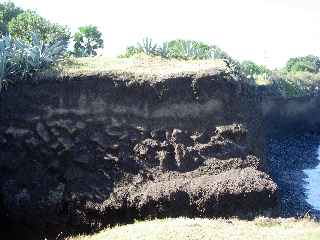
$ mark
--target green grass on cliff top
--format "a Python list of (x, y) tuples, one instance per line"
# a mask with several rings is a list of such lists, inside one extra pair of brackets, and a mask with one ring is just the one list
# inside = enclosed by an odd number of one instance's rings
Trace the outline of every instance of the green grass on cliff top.
[(224, 219), (198, 219), (178, 218), (176, 219), (168, 219), (148, 221), (137, 222), (133, 224), (118, 226), (104, 230), (99, 233), (89, 236), (79, 236), (70, 238), (67, 240), (320, 240), (320, 224), (312, 220), (308, 219), (294, 220), (296, 219), (280, 219), (258, 218), (253, 221), (249, 221), (233, 219), (228, 220)]
[(220, 60), (192, 60), (188, 61), (163, 59), (159, 57), (151, 57), (144, 55), (138, 55), (131, 58), (115, 58), (99, 57), (71, 58), (62, 62), (55, 68), (41, 74), (47, 76), (58, 76), (62, 77), (66, 76), (71, 77), (101, 75), (130, 76), (139, 79), (159, 79), (182, 76), (189, 75), (197, 75), (201, 76), (206, 75), (213, 75), (222, 72), (227, 72), (228, 68), (224, 61)]

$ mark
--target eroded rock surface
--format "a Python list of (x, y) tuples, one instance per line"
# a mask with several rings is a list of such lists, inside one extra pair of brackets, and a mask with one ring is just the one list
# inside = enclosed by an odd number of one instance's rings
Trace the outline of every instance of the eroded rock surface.
[[(139, 173), (123, 180), (118, 183), (109, 198), (101, 204), (95, 204), (89, 205), (100, 212), (112, 212), (115, 216), (120, 212), (126, 211), (130, 214), (142, 217), (177, 216), (181, 215), (196, 216), (219, 216), (244, 215), (262, 210), (267, 210), (266, 205), (271, 208), (276, 199), (277, 186), (266, 173), (261, 172), (261, 164), (258, 158), (244, 151), (239, 151), (235, 148), (221, 147), (230, 143), (244, 150), (246, 146), (236, 145), (240, 142), (245, 142), (246, 132), (243, 126), (235, 125), (221, 126), (211, 132), (215, 133), (208, 143), (199, 143), (195, 141), (190, 141), (191, 135), (184, 133), (183, 140), (176, 143), (177, 138), (171, 136), (167, 142), (172, 146), (172, 153), (167, 153), (168, 158), (164, 157), (168, 163), (169, 168), (165, 167), (158, 162), (158, 166), (154, 165), (150, 166), (147, 162), (142, 162)], [(139, 149), (143, 143), (144, 149), (134, 158), (138, 160), (141, 153), (145, 153), (146, 145), (153, 149), (152, 155), (156, 156), (156, 151), (163, 151), (161, 143), (150, 139), (136, 145)], [(236, 135), (239, 131), (228, 131), (231, 129), (235, 130), (241, 128), (242, 136)], [(173, 129), (173, 135), (182, 130)], [(211, 148), (208, 151), (203, 151), (204, 148)], [(218, 148), (216, 141), (219, 137)], [(230, 139), (236, 139), (235, 143)], [(208, 152), (212, 153), (208, 157)]]
[(90, 232), (111, 224), (123, 223), (138, 218), (169, 216), (249, 216), (277, 209), (277, 186), (265, 171), (261, 153), (263, 149), (263, 138), (258, 100), (253, 88), (219, 75), (200, 79), (172, 79), (152, 85), (139, 86), (120, 83), (109, 80), (93, 79), (27, 87), (14, 89), (1, 95), (0, 124), (0, 211), (7, 228), (20, 229), (26, 239), (55, 238), (61, 232)]

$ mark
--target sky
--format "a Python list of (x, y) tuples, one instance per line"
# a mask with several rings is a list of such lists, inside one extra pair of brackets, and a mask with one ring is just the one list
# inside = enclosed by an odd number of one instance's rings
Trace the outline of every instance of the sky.
[(17, 5), (25, 9), (35, 10), (41, 15), (53, 22), (69, 26), (73, 32), (80, 26), (92, 24), (97, 26), (102, 33), (104, 38), (105, 47), (102, 55), (111, 56), (116, 56), (123, 52), (128, 45), (134, 45), (145, 37), (150, 37), (156, 42), (161, 42), (178, 38), (197, 40), (217, 45), (238, 60), (252, 60), (260, 64), (264, 64), (271, 68), (281, 67), (285, 64), (288, 58), (312, 54), (320, 56), (320, 0), (314, 0), (89, 0), (11, 0)]

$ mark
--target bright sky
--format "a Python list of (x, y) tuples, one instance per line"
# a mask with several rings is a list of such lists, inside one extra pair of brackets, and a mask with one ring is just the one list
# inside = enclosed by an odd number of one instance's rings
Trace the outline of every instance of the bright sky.
[(12, 0), (19, 6), (25, 9), (34, 9), (51, 21), (70, 26), (73, 32), (80, 26), (91, 24), (96, 25), (103, 34), (105, 43), (104, 55), (115, 56), (125, 50), (126, 46), (135, 44), (144, 37), (150, 37), (157, 42), (179, 38), (198, 40), (218, 45), (233, 57), (239, 60), (250, 59), (261, 64), (265, 64), (270, 67), (281, 67), (289, 57), (311, 54), (320, 55), (320, 0), (314, 0), (92, 0), (88, 1), (72, 0)]

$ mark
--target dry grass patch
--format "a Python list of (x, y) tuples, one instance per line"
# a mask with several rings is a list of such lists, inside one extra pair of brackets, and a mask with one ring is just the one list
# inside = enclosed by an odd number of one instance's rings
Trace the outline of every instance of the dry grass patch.
[(87, 76), (94, 75), (110, 75), (108, 74), (123, 76), (130, 76), (139, 79), (159, 79), (189, 75), (210, 75), (222, 72), (227, 72), (228, 68), (225, 62), (221, 60), (195, 60), (185, 61), (172, 59), (172, 60), (165, 59), (158, 57), (151, 57), (143, 55), (139, 55), (132, 58), (116, 58), (98, 57), (76, 58), (71, 58), (60, 63), (54, 70), (50, 70), (41, 74), (50, 75), (57, 75), (61, 77), (66, 76), (79, 76), (83, 75)]
[(178, 218), (176, 219), (168, 219), (137, 222), (132, 224), (110, 228), (91, 236), (79, 236), (70, 238), (67, 240), (184, 240), (188, 239), (197, 240), (248, 240), (252, 239), (259, 240), (316, 240), (320, 239), (320, 224), (309, 219), (296, 220), (294, 219), (280, 219), (258, 218), (253, 221), (247, 221), (235, 219), (225, 220), (227, 219), (198, 219)]

